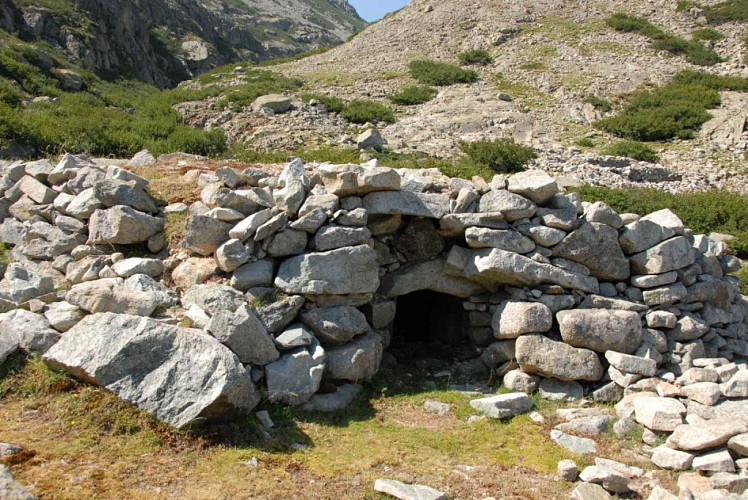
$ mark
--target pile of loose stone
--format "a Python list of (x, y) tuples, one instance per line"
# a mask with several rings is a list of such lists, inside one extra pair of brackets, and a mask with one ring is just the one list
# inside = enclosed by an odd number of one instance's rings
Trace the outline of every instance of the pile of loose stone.
[[(499, 372), (512, 394), (474, 400), (473, 407), (491, 417), (504, 418), (533, 408), (526, 394), (538, 390), (543, 397), (618, 402), (616, 430), (624, 434), (637, 424), (645, 426), (644, 441), (655, 444), (663, 432), (674, 432), (665, 444), (652, 450), (652, 459), (659, 467), (712, 474), (710, 488), (744, 488), (741, 457), (748, 424), (748, 378), (745, 301), (732, 274), (740, 265), (720, 241), (691, 233), (671, 210), (646, 215), (618, 214), (603, 203), (583, 203), (576, 194), (561, 194), (555, 180), (540, 170), (490, 180), (448, 178), (435, 170), (401, 171), (380, 167), (373, 161), (363, 165), (320, 165), (308, 172), (301, 160), (293, 160), (277, 178), (258, 169), (187, 172), (185, 180), (202, 186), (199, 202), (158, 207), (147, 193), (147, 181), (124, 168), (68, 154), (55, 165), (46, 160), (0, 164), (0, 241), (14, 248), (0, 285), (0, 363), (17, 350), (40, 353), (50, 366), (106, 388), (178, 428), (207, 419), (224, 418), (253, 409), (263, 396), (274, 402), (325, 411), (343, 408), (359, 392), (359, 382), (374, 376), (391, 341), (399, 297), (424, 289), (460, 299), (471, 347), (486, 367)], [(595, 450), (574, 434), (608, 426), (611, 417), (555, 428), (551, 438), (578, 453)], [(164, 229), (166, 222), (186, 221), (182, 252), (169, 253)], [(615, 493), (624, 492), (617, 479), (605, 479), (605, 465), (581, 475)], [(323, 376), (336, 387), (319, 392)]]

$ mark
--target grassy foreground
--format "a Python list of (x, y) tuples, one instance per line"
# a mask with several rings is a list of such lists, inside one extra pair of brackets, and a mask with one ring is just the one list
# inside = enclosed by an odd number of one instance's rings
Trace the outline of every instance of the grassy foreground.
[[(259, 435), (254, 417), (191, 431), (175, 431), (106, 392), (52, 372), (38, 359), (15, 358), (0, 383), (0, 419), (3, 423), (3, 440), (26, 447), (26, 452), (5, 462), (23, 485), (34, 485), (34, 493), (44, 498), (290, 498), (381, 498), (373, 489), (375, 479), (382, 477), (429, 485), (446, 492), (450, 498), (567, 498), (573, 486), (553, 478), (558, 460), (573, 457), (581, 467), (591, 458), (576, 456), (553, 444), (548, 437), (557, 405), (537, 400), (536, 408), (549, 419), (543, 424), (536, 424), (525, 415), (504, 421), (482, 420), (468, 424), (470, 395), (446, 390), (448, 379), (435, 377), (434, 370), (405, 365), (382, 369), (349, 409), (331, 414), (311, 414), (280, 406), (260, 405), (269, 410), (275, 423), (268, 441)], [(443, 417), (423, 410), (426, 398), (451, 403), (452, 411)], [(611, 435), (599, 439), (599, 454), (616, 458), (621, 446)], [(423, 380), (433, 381), (429, 389), (422, 388)], [(258, 465), (247, 465), (255, 457)]]

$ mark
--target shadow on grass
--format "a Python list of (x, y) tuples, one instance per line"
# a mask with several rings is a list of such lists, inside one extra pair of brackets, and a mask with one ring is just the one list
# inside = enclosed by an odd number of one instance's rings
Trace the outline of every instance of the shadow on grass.
[[(341, 428), (349, 427), (353, 423), (377, 419), (377, 401), (386, 398), (408, 397), (448, 390), (454, 379), (446, 375), (456, 361), (451, 350), (437, 351), (427, 345), (411, 343), (393, 346), (392, 350), (397, 356), (399, 362), (393, 362), (395, 356), (389, 355), (390, 362), (383, 365), (375, 377), (362, 383), (362, 390), (347, 408), (332, 412), (310, 412), (264, 401), (248, 415), (234, 415), (230, 420), (217, 422), (202, 422), (187, 429), (177, 430), (123, 401), (107, 390), (74, 379), (68, 375), (51, 371), (38, 356), (28, 356), (19, 352), (12, 355), (0, 368), (0, 402), (4, 399), (22, 398), (69, 414), (84, 412), (90, 430), (101, 436), (120, 434), (134, 435), (140, 432), (152, 432), (158, 436), (162, 446), (175, 449), (201, 449), (221, 446), (252, 449), (274, 453), (293, 453), (297, 450), (316, 446), (312, 439), (302, 428), (311, 425)], [(260, 410), (267, 410), (275, 426), (265, 431), (255, 415)], [(323, 390), (330, 392), (335, 388), (331, 381), (323, 381)], [(79, 405), (84, 398), (89, 404), (84, 408)], [(485, 383), (487, 375), (483, 374), (480, 381)]]

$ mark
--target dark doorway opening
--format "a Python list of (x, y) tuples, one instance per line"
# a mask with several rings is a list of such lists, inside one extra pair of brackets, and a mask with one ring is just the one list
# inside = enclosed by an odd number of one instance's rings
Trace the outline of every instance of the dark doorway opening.
[(467, 317), (461, 300), (455, 297), (430, 291), (419, 291), (401, 296), (397, 299), (397, 309), (393, 325), (393, 346), (414, 345), (420, 346), (421, 355), (443, 359), (466, 358), (465, 351), (468, 347), (467, 328)]

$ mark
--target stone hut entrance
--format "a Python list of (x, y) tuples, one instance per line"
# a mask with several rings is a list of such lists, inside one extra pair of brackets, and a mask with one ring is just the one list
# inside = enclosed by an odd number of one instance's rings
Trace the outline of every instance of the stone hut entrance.
[(467, 318), (460, 298), (428, 290), (421, 290), (397, 297), (397, 307), (392, 330), (392, 343), (389, 350), (397, 355), (398, 351), (404, 350), (412, 352), (417, 357), (442, 359), (452, 361), (455, 357), (464, 358), (469, 351), (467, 331)]
[(393, 339), (399, 338), (406, 341), (442, 345), (446, 347), (455, 346), (466, 340), (462, 304), (460, 299), (431, 291), (425, 290), (415, 292), (399, 297), (397, 301), (397, 310), (393, 326)]

